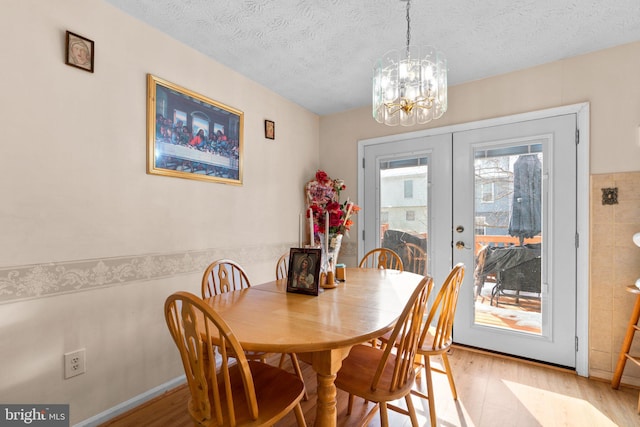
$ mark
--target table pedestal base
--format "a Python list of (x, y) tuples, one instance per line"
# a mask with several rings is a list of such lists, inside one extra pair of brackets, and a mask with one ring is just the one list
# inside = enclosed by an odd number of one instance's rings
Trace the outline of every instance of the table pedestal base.
[(334, 382), (343, 360), (349, 354), (350, 348), (345, 348), (313, 353), (312, 360), (312, 365), (317, 374), (317, 397), (315, 426), (326, 427), (335, 427), (337, 424), (337, 390)]

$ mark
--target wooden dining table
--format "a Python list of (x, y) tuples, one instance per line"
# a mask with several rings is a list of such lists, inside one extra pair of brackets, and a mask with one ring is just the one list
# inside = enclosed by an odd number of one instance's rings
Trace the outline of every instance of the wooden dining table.
[(302, 359), (310, 361), (317, 376), (316, 426), (335, 426), (337, 421), (335, 377), (343, 361), (353, 345), (367, 342), (391, 330), (422, 276), (412, 273), (393, 270), (348, 268), (346, 272), (346, 280), (333, 289), (320, 289), (319, 296), (287, 292), (286, 279), (277, 280), (248, 288), (216, 295), (206, 300), (211, 307), (220, 314), (234, 332), (244, 350), (300, 354)]

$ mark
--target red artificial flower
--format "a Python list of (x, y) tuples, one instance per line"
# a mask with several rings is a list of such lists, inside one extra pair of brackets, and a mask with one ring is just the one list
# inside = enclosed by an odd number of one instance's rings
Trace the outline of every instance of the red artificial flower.
[[(323, 170), (318, 170), (315, 175), (315, 179), (308, 182), (305, 187), (307, 198), (307, 202), (312, 211), (314, 227), (314, 233), (332, 233), (343, 234), (348, 232), (353, 223), (349, 218), (361, 209), (353, 203), (349, 202), (340, 203), (340, 192), (347, 188), (342, 179), (331, 179)], [(329, 215), (329, 224), (325, 224), (327, 212)]]
[(316, 181), (321, 182), (319, 183), (324, 183), (330, 180), (328, 176), (325, 171), (319, 170), (318, 170), (315, 175)]

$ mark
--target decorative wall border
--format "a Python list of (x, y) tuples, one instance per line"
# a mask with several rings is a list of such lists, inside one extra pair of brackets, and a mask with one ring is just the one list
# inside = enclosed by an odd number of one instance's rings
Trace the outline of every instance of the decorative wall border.
[[(166, 278), (178, 275), (202, 272), (212, 260), (223, 258), (233, 259), (243, 265), (271, 261), (276, 262), (280, 255), (296, 244), (279, 244), (268, 246), (257, 246), (237, 248), (222, 248), (159, 254), (147, 254), (125, 257), (117, 257), (59, 262), (7, 267), (0, 267), (0, 305), (15, 302), (64, 294), (85, 291), (113, 286)], [(345, 255), (356, 252), (356, 243), (343, 244)]]
[(223, 248), (160, 254), (146, 254), (135, 256), (81, 260), (0, 268), (0, 304), (58, 295), (138, 282), (166, 278), (178, 275), (202, 272), (212, 260), (220, 258), (231, 258), (244, 265), (251, 263), (273, 260), (275, 269), (275, 260), (290, 247), (285, 245), (275, 245), (270, 247), (249, 247), (230, 249)]

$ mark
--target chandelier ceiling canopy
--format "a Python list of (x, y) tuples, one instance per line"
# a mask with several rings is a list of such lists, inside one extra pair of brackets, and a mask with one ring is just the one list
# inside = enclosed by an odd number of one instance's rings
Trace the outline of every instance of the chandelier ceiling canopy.
[(373, 72), (373, 116), (377, 122), (392, 126), (400, 125), (407, 126), (426, 123), (434, 119), (440, 118), (447, 110), (447, 61), (443, 54), (431, 46), (422, 47), (411, 45), (411, 27), (410, 10), (411, 0), (402, 0), (407, 2), (406, 9), (407, 31), (405, 49), (390, 51), (376, 62)]

